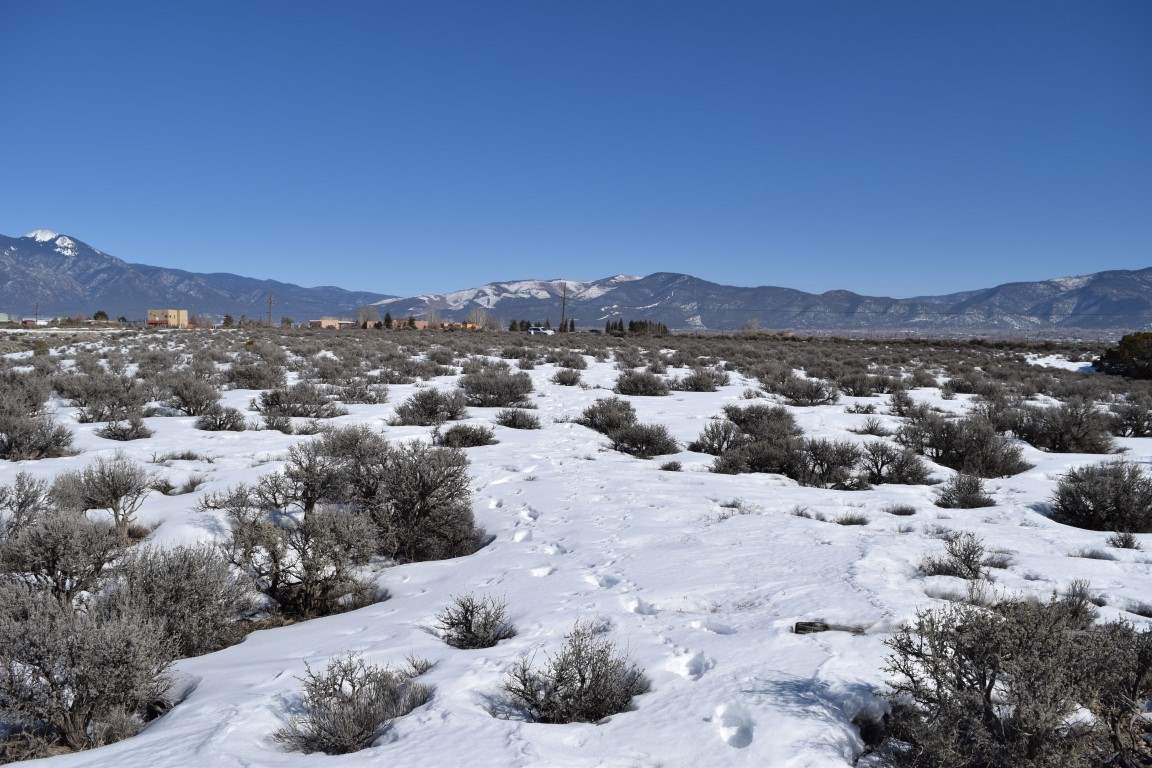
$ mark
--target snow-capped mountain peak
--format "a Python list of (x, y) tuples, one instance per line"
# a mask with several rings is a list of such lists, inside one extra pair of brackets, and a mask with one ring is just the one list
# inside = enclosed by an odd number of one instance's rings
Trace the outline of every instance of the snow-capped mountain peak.
[(60, 237), (59, 233), (46, 229), (36, 229), (24, 235), (25, 238), (33, 239), (38, 242), (48, 242), (53, 241)]

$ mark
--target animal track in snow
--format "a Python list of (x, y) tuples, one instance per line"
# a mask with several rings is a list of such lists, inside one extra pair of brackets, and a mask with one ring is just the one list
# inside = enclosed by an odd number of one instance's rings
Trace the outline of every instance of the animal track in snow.
[(753, 741), (753, 721), (744, 707), (736, 703), (727, 703), (717, 706), (713, 719), (716, 724), (721, 739), (730, 746), (737, 748), (747, 747)]
[(623, 607), (630, 612), (642, 615), (654, 615), (659, 612), (654, 606), (641, 598), (637, 597), (625, 597), (621, 602)]
[(607, 574), (600, 574), (590, 573), (585, 576), (585, 581), (594, 586), (605, 589), (610, 588), (619, 583), (619, 579), (614, 576)]
[(693, 629), (697, 629), (715, 634), (725, 635), (736, 634), (736, 630), (729, 626), (720, 622), (710, 619), (703, 620), (693, 620), (690, 625)]
[(679, 650), (666, 663), (666, 669), (688, 679), (694, 680), (698, 679), (708, 670), (712, 668), (713, 662), (700, 651)]

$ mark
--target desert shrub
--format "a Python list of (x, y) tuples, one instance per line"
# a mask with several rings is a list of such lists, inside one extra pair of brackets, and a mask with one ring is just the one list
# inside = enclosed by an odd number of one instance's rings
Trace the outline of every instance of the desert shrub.
[(383, 457), (379, 496), (383, 500), (370, 511), (380, 533), (384, 553), (405, 562), (450, 558), (469, 554), (477, 549), (481, 532), (476, 526), (471, 507), (471, 492), (467, 471), (468, 461), (463, 452), (457, 449), (431, 447), (420, 440), (391, 445)]
[(666, 382), (659, 377), (647, 371), (624, 370), (617, 378), (614, 389), (617, 394), (637, 396), (662, 396), (668, 394), (669, 388)]
[(573, 369), (565, 368), (555, 372), (551, 380), (554, 383), (565, 386), (574, 386), (579, 384), (581, 380), (581, 375), (579, 371)]
[(237, 642), (243, 635), (238, 620), (251, 608), (250, 585), (234, 571), (218, 548), (206, 545), (165, 549), (148, 546), (133, 548), (117, 565), (112, 582), (99, 597), (96, 609), (110, 616), (145, 615), (160, 623), (177, 656), (190, 657), (214, 651)]
[(511, 373), (493, 368), (486, 368), (480, 371), (462, 376), (459, 383), (465, 394), (467, 404), (479, 407), (508, 407), (524, 404), (526, 396), (533, 390), (530, 376), (525, 373)]
[(583, 355), (578, 352), (570, 350), (561, 350), (548, 355), (547, 361), (565, 369), (583, 370), (587, 368), (587, 363)]
[(135, 523), (137, 512), (151, 489), (150, 477), (143, 468), (122, 454), (116, 453), (113, 457), (100, 456), (81, 471), (64, 473), (57, 477), (53, 487), (53, 496), (63, 508), (77, 511), (98, 510), (107, 510), (110, 514), (122, 541), (127, 543), (129, 527)]
[(889, 397), (889, 405), (891, 414), (904, 418), (909, 417), (918, 406), (908, 392), (902, 388), (897, 387), (893, 389)]
[(1115, 533), (1108, 538), (1107, 543), (1114, 548), (1138, 550), (1141, 548), (1137, 537), (1131, 531), (1121, 531)]
[(906, 504), (896, 504), (885, 507), (884, 511), (889, 514), (897, 516), (910, 516), (915, 515), (916, 509), (914, 506)]
[(1141, 397), (1130, 397), (1127, 401), (1111, 405), (1111, 426), (1112, 434), (1122, 437), (1147, 437), (1152, 436), (1152, 397), (1145, 396)]
[(734, 405), (725, 406), (724, 410), (725, 416), (750, 438), (756, 440), (782, 441), (802, 433), (793, 416), (783, 407), (757, 404), (747, 406), (742, 408)]
[(268, 415), (325, 419), (343, 415), (348, 412), (316, 386), (306, 382), (301, 382), (290, 387), (263, 392), (253, 403), (253, 408), (263, 414)]
[(851, 442), (814, 439), (803, 441), (798, 454), (799, 462), (790, 475), (803, 485), (818, 487), (846, 487), (850, 485), (852, 471), (859, 459), (860, 450)]
[(107, 439), (119, 441), (129, 441), (151, 437), (154, 433), (143, 421), (139, 415), (134, 415), (126, 419), (110, 421), (94, 433), (98, 436)]
[(688, 445), (688, 450), (718, 456), (740, 444), (745, 438), (739, 427), (730, 420), (715, 420), (706, 425), (697, 439)]
[(416, 391), (396, 408), (392, 424), (399, 425), (431, 426), (444, 421), (457, 420), (467, 417), (464, 392), (456, 391), (446, 393), (434, 388), (424, 388)]
[(492, 445), (497, 443), (493, 431), (489, 427), (482, 425), (459, 424), (441, 432), (438, 428), (433, 437), (434, 445), (454, 448), (466, 448)]
[(193, 493), (201, 487), (207, 480), (205, 476), (197, 474), (193, 474), (188, 476), (184, 483), (178, 486), (166, 477), (160, 476), (154, 477), (150, 483), (150, 487), (154, 490), (166, 496), (175, 496)]
[(48, 416), (27, 417), (17, 416), (0, 416), (0, 459), (13, 461), (46, 459), (72, 455), (73, 433), (62, 425), (57, 424)]
[(782, 396), (793, 406), (811, 406), (831, 404), (836, 402), (839, 398), (839, 391), (835, 385), (819, 379), (807, 379), (792, 375), (772, 390)]
[(33, 374), (25, 374), (0, 369), (0, 417), (33, 417), (41, 414), (44, 405), (50, 394), (50, 388), (46, 378)]
[(1108, 531), (1152, 532), (1152, 479), (1142, 467), (1133, 463), (1114, 461), (1072, 469), (1061, 476), (1051, 501), (1052, 517), (1059, 522), (1081, 528)]
[[(1043, 603), (1025, 600), (1004, 600), (990, 606), (956, 605), (918, 613), (916, 620), (886, 643), (892, 651), (885, 671), (892, 675), (888, 740), (880, 747), (884, 764), (903, 768), (939, 767), (944, 768), (1086, 768), (1145, 765), (1149, 756), (1145, 724), (1137, 714), (1152, 694), (1149, 672), (1152, 634), (1121, 623), (1093, 624), (1094, 611), (1081, 595), (1068, 595)], [(1091, 717), (1077, 716), (1084, 708), (1089, 708)]]
[(17, 577), (21, 582), (32, 585), (68, 605), (82, 594), (95, 588), (103, 574), (122, 552), (123, 544), (112, 525), (89, 520), (81, 514), (51, 509), (37, 514), (35, 519), (15, 530), (0, 542), (0, 570)]
[(286, 376), (284, 368), (280, 365), (275, 365), (264, 362), (251, 360), (234, 362), (225, 373), (225, 378), (234, 389), (270, 390), (277, 389), (285, 386)]
[(668, 471), (677, 472), (681, 471), (682, 467), (681, 463), (677, 461), (669, 461), (671, 462), (666, 462), (660, 465), (660, 469), (664, 471)]
[(534, 669), (529, 658), (523, 657), (509, 674), (503, 687), (510, 706), (532, 722), (548, 723), (597, 722), (608, 716), (631, 709), (631, 699), (650, 690), (650, 683), (640, 668), (619, 652), (610, 639), (600, 636), (590, 625), (579, 624), (566, 636), (564, 647), (554, 655), (550, 655), (542, 668)]
[(541, 425), (539, 419), (534, 413), (520, 409), (510, 408), (502, 410), (496, 414), (495, 421), (498, 425), (509, 428), (518, 429), (540, 429)]
[(874, 436), (879, 437), (886, 437), (891, 435), (891, 433), (878, 418), (868, 418), (858, 429), (850, 430), (857, 434)]
[(618, 367), (622, 369), (636, 368), (644, 364), (643, 356), (640, 350), (635, 347), (628, 346), (614, 349), (614, 359)]
[(189, 372), (181, 372), (176, 374), (167, 382), (169, 393), (168, 406), (188, 416), (199, 416), (208, 412), (216, 407), (220, 394), (216, 388), (209, 382)]
[(233, 494), (226, 507), (231, 527), (231, 538), (224, 546), (230, 562), (244, 572), (259, 591), (273, 601), (284, 615), (298, 619), (312, 618), (360, 607), (375, 602), (379, 596), (374, 584), (358, 578), (356, 567), (367, 563), (377, 548), (377, 533), (370, 520), (361, 513), (320, 507), (299, 516), (282, 515), (261, 507), (251, 494), (240, 491)]
[(608, 436), (612, 442), (613, 449), (644, 459), (678, 452), (679, 447), (664, 425), (650, 425), (635, 423), (610, 432)]
[(915, 453), (906, 449), (902, 449), (881, 441), (871, 441), (863, 446), (861, 453), (861, 465), (867, 482), (873, 484), (904, 484), (915, 485), (928, 483), (930, 479), (929, 470)]
[(630, 403), (619, 398), (610, 397), (599, 399), (587, 407), (576, 421), (584, 426), (606, 435), (618, 430), (636, 423), (637, 417), (635, 410)]
[(15, 477), (11, 486), (0, 486), (0, 539), (27, 526), (51, 509), (50, 487), (47, 482), (26, 472), (20, 472)]
[(1093, 364), (1096, 369), (1105, 373), (1139, 379), (1152, 379), (1152, 332), (1137, 332), (1123, 336), (1116, 346), (1105, 351)]
[(247, 426), (245, 417), (240, 411), (234, 408), (216, 405), (207, 409), (198, 416), (194, 424), (196, 429), (207, 431), (231, 431), (238, 432), (245, 431)]
[(833, 519), (834, 523), (844, 526), (860, 526), (869, 524), (869, 518), (865, 515), (861, 513), (845, 513)]
[(896, 441), (940, 464), (961, 472), (987, 478), (1015, 475), (1031, 467), (1022, 460), (1020, 447), (996, 432), (995, 428), (985, 419), (975, 418), (948, 420), (933, 414), (921, 414), (897, 431)]
[(1015, 430), (1018, 437), (1045, 451), (1067, 453), (1107, 453), (1112, 451), (1113, 447), (1110, 435), (1111, 420), (1107, 414), (1096, 409), (1092, 403), (1084, 400), (1073, 400), (1054, 407), (1025, 406), (1020, 410)]
[(346, 404), (382, 404), (388, 401), (388, 389), (386, 384), (359, 378), (355, 378), (340, 387), (337, 395), (339, 400)]
[(277, 431), (287, 435), (294, 434), (295, 430), (293, 423), (290, 417), (277, 414), (265, 414), (259, 427), (264, 430)]
[(848, 396), (863, 397), (872, 397), (881, 383), (879, 378), (865, 373), (851, 373), (839, 376), (836, 382), (842, 392)]
[(365, 749), (385, 733), (394, 720), (405, 715), (430, 700), (434, 689), (413, 681), (411, 675), (390, 669), (367, 665), (358, 656), (349, 655), (331, 660), (324, 672), (316, 673), (309, 666), (303, 681), (302, 714), (294, 717), (274, 735), (275, 740), (289, 750), (307, 753), (346, 754)]
[(938, 507), (964, 509), (986, 507), (995, 505), (994, 500), (985, 493), (983, 482), (978, 476), (957, 473), (941, 487), (934, 502)]
[(716, 391), (717, 387), (728, 384), (730, 379), (729, 374), (721, 368), (706, 369), (702, 368), (695, 368), (687, 375), (672, 382), (672, 389), (683, 391), (702, 392), (711, 392)]
[(73, 609), (43, 591), (6, 584), (0, 603), (0, 715), (6, 723), (18, 724), (29, 735), (57, 748), (85, 749), (114, 741), (137, 731), (162, 699), (168, 686), (167, 671), (173, 657), (159, 622), (140, 614), (109, 617)]
[(144, 382), (134, 377), (100, 374), (95, 376), (77, 375), (62, 377), (57, 381), (56, 387), (65, 397), (69, 398), (74, 406), (80, 409), (78, 419), (84, 423), (118, 421), (141, 415), (143, 406), (150, 400), (150, 387)]
[(713, 461), (712, 472), (724, 474), (755, 473), (781, 474), (791, 477), (798, 477), (802, 463), (802, 440), (791, 437), (780, 440), (769, 440), (765, 439), (742, 442), (719, 456)]
[(919, 567), (920, 572), (928, 576), (952, 576), (970, 580), (978, 580), (984, 578), (985, 574), (983, 567), (986, 551), (982, 541), (972, 533), (963, 533), (949, 536), (945, 541), (945, 550), (943, 556), (928, 556), (921, 563)]
[(479, 598), (473, 595), (459, 595), (437, 615), (437, 628), (441, 636), (448, 645), (461, 649), (477, 649), (493, 647), (501, 641), (516, 636), (515, 628), (508, 619), (506, 605), (503, 601), (490, 597)]
[(455, 356), (451, 350), (446, 348), (441, 347), (429, 350), (425, 356), (428, 360), (442, 366), (448, 366), (454, 364)]

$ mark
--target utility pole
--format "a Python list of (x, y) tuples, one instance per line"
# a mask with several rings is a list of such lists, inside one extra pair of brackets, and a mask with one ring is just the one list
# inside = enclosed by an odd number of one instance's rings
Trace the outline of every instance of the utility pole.
[(566, 281), (562, 281), (562, 308), (560, 326), (560, 332), (563, 333), (567, 331), (566, 312), (567, 285)]
[(272, 328), (273, 307), (274, 301), (274, 297), (272, 293), (269, 293), (267, 299), (267, 325)]

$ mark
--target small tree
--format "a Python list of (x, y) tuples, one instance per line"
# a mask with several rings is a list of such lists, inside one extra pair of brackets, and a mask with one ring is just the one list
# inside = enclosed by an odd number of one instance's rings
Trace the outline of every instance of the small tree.
[(1152, 379), (1152, 332), (1138, 332), (1124, 336), (1116, 346), (1106, 351), (1093, 364), (1096, 369), (1105, 373), (1139, 379)]
[(145, 470), (119, 452), (111, 457), (100, 456), (83, 470), (59, 475), (54, 485), (53, 494), (60, 504), (66, 508), (82, 511), (93, 510), (107, 510), (111, 515), (121, 541), (127, 544), (130, 528), (135, 522), (137, 512), (151, 490), (151, 479)]

